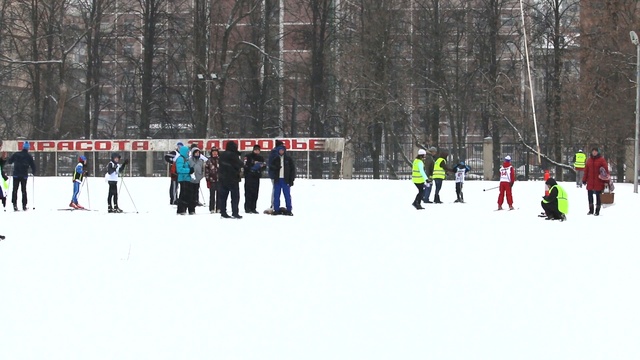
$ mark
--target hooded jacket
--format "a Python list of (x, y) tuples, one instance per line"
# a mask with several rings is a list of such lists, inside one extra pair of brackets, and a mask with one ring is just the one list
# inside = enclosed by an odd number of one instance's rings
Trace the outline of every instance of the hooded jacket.
[(240, 175), (243, 164), (242, 160), (240, 159), (240, 155), (237, 144), (233, 141), (229, 141), (225, 146), (225, 150), (219, 156), (219, 160), (218, 179), (223, 186), (237, 186), (241, 179)]
[(190, 176), (191, 170), (189, 166), (188, 158), (189, 154), (189, 149), (184, 146), (179, 149), (179, 155), (176, 161), (175, 160), (176, 166), (176, 172), (178, 176), (178, 182), (190, 182), (191, 180)]
[(599, 178), (600, 173), (599, 170), (602, 166), (604, 169), (608, 169), (608, 165), (605, 159), (603, 158), (598, 149), (594, 149), (598, 151), (597, 156), (590, 155), (586, 162), (586, 164), (582, 181), (586, 183), (587, 190), (596, 191), (603, 191), (605, 187), (605, 182)]
[[(192, 149), (192, 155), (189, 159), (189, 166), (195, 171), (193, 172), (195, 179), (192, 178), (191, 181), (193, 183), (199, 184), (204, 176), (204, 167), (205, 161), (201, 157), (200, 151), (198, 148)], [(196, 152), (199, 154), (196, 156)]]
[(285, 144), (281, 141), (276, 139), (275, 146), (271, 151), (270, 153), (267, 161), (268, 173), (269, 178), (274, 179), (276, 179), (277, 175), (277, 174), (273, 173), (271, 166), (272, 163), (275, 158), (279, 156), (277, 148), (282, 146)]
[[(284, 176), (282, 177), (289, 186), (293, 186), (296, 174), (295, 164), (293, 160), (286, 152), (286, 148), (284, 146), (280, 146), (275, 149), (278, 154), (275, 159), (273, 159), (269, 168), (269, 172), (274, 174), (275, 177), (274, 180), (280, 179), (280, 170), (284, 164)], [(278, 152), (281, 149), (285, 150), (284, 154), (281, 157)]]
[(28, 176), (28, 170), (30, 166), (33, 174), (36, 175), (36, 169), (33, 157), (29, 153), (27, 148), (25, 148), (19, 152), (12, 154), (8, 160), (8, 164), (14, 164), (12, 177), (27, 178)]

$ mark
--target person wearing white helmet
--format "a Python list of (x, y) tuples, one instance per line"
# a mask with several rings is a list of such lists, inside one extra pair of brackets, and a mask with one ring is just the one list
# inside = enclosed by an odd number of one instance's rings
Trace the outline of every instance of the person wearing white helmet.
[(424, 164), (423, 160), (427, 152), (423, 149), (419, 149), (418, 154), (413, 162), (412, 171), (412, 181), (418, 190), (418, 194), (416, 196), (412, 205), (418, 210), (425, 209), (421, 206), (421, 202), (423, 198), (424, 191), (428, 177), (427, 176), (424, 169)]
[(503, 210), (502, 205), (504, 201), (504, 197), (506, 196), (507, 203), (509, 207), (509, 210), (514, 210), (513, 204), (512, 189), (514, 183), (516, 179), (515, 174), (515, 170), (511, 163), (511, 158), (508, 154), (504, 159), (502, 166), (499, 171), (500, 181), (499, 189), (498, 208), (497, 210)]

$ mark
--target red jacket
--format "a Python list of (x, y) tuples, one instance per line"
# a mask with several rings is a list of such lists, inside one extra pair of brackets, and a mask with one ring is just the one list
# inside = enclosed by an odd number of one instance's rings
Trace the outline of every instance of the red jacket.
[(587, 190), (598, 191), (603, 191), (605, 186), (605, 182), (599, 179), (599, 170), (601, 166), (608, 172), (608, 165), (605, 159), (599, 154), (595, 157), (591, 156), (587, 159), (582, 182), (586, 182)]

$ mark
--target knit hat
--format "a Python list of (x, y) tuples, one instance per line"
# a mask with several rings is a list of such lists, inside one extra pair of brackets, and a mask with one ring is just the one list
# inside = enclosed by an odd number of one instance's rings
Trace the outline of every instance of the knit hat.
[(185, 145), (181, 142), (179, 142), (175, 145), (179, 147), (181, 147)]
[(86, 160), (86, 156), (82, 155), (80, 156), (79, 157), (79, 161), (82, 162), (86, 162), (87, 158)]
[(433, 147), (433, 146), (429, 148), (428, 151), (428, 152), (432, 154), (432, 155), (436, 153), (437, 151), (436, 147)]
[(111, 158), (112, 160), (116, 158), (121, 158), (121, 155), (119, 153), (115, 152), (113, 154), (112, 152)]
[(418, 152), (419, 157), (421, 155), (426, 155), (426, 150), (422, 149), (419, 149)]
[(261, 150), (260, 146), (256, 144), (256, 145), (253, 146), (253, 150)]
[(23, 145), (22, 149), (25, 150), (29, 150), (30, 148), (30, 144), (29, 142), (25, 142)]
[(511, 158), (510, 155), (507, 155), (504, 159), (504, 161), (509, 162), (511, 162)]

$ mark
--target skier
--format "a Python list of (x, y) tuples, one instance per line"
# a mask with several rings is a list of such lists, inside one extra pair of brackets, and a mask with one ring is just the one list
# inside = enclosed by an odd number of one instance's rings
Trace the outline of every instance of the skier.
[(432, 188), (432, 181), (434, 166), (434, 156), (436, 155), (437, 151), (436, 147), (431, 146), (427, 151), (424, 158), (424, 170), (427, 176), (427, 180), (423, 197), (423, 202), (428, 203), (433, 203), (429, 199)]
[(265, 166), (264, 159), (260, 154), (261, 149), (259, 145), (255, 145), (251, 153), (248, 153), (244, 158), (244, 174), (245, 180), (244, 189), (245, 201), (244, 205), (245, 213), (252, 214), (258, 214), (256, 209), (259, 191), (260, 181)]
[(78, 196), (80, 191), (81, 185), (83, 182), (86, 175), (87, 177), (87, 171), (85, 167), (87, 159), (84, 155), (80, 155), (78, 159), (78, 163), (75, 168), (72, 180), (73, 182), (73, 192), (72, 199), (68, 207), (75, 209), (85, 209), (84, 207), (78, 204)]
[(558, 184), (554, 178), (549, 178), (545, 183), (548, 189), (548, 195), (543, 196), (543, 200), (541, 201), (541, 205), (544, 211), (541, 215), (541, 217), (546, 217), (546, 220), (559, 220), (564, 221), (568, 212), (568, 199), (567, 194), (563, 188)]
[[(238, 148), (237, 143), (233, 141), (226, 142), (225, 151), (220, 154), (219, 161), (219, 180), (220, 184), (219, 189), (219, 206), (222, 218), (228, 218), (243, 219), (239, 214), (239, 201), (240, 195), (239, 190), (240, 174), (243, 165)], [(227, 212), (227, 200), (231, 193), (231, 202), (232, 214), (230, 217)]]
[[(285, 215), (292, 216), (292, 205), (290, 189), (293, 186), (296, 175), (296, 170), (294, 160), (286, 154), (286, 149), (283, 145), (277, 148), (279, 156), (276, 157), (271, 164), (271, 170), (275, 173), (274, 189), (274, 206), (273, 215)], [(281, 191), (284, 195), (286, 207), (285, 209), (280, 207), (280, 197)]]
[(14, 164), (12, 178), (13, 176), (13, 181), (12, 200), (14, 211), (18, 211), (17, 202), (17, 197), (18, 187), (21, 187), (23, 211), (27, 211), (27, 191), (26, 187), (28, 176), (28, 170), (30, 166), (33, 176), (36, 172), (36, 169), (33, 157), (29, 153), (30, 146), (29, 142), (25, 142), (22, 147), (22, 151), (12, 154), (6, 163), (10, 164)]
[[(3, 208), (6, 208), (6, 204), (8, 192), (8, 177), (4, 170), (5, 163), (7, 162), (7, 154), (4, 150), (0, 155), (0, 174), (2, 177), (2, 189), (0, 189), (0, 198), (2, 202)], [(0, 150), (2, 149), (3, 143), (0, 139)]]
[(185, 145), (181, 142), (177, 142), (175, 150), (168, 152), (164, 157), (165, 161), (169, 164), (170, 184), (170, 188), (169, 192), (170, 196), (170, 204), (173, 205), (177, 204), (178, 194), (178, 177), (176, 171), (175, 162), (179, 156), (179, 148)]
[(582, 180), (584, 173), (584, 169), (586, 164), (587, 156), (583, 151), (582, 149), (579, 149), (577, 153), (574, 155), (573, 159), (574, 163), (574, 167), (576, 174), (576, 187), (581, 189), (582, 185)]
[(200, 183), (204, 175), (204, 165), (206, 160), (203, 160), (200, 149), (196, 147), (192, 148), (191, 156), (189, 159), (189, 167), (194, 170), (193, 176), (191, 178), (192, 190), (193, 202), (198, 206), (204, 206), (199, 200), (200, 188)]
[[(601, 208), (601, 194), (605, 187), (605, 182), (600, 177), (600, 171), (601, 167), (607, 174), (608, 164), (601, 154), (599, 148), (594, 147), (591, 152), (589, 159), (587, 159), (582, 180), (582, 184), (587, 186), (589, 209), (588, 215), (593, 215), (598, 216)], [(596, 206), (594, 212), (594, 202), (593, 197), (595, 196), (596, 200)]]
[(178, 176), (179, 190), (179, 198), (177, 202), (177, 215), (185, 215), (188, 210), (190, 215), (195, 215), (195, 203), (192, 202), (194, 198), (191, 191), (192, 188), (191, 181), (194, 170), (189, 167), (189, 148), (183, 145), (179, 150), (179, 156), (175, 162), (176, 166), (176, 172)]
[(127, 159), (124, 160), (123, 164), (119, 164), (121, 157), (119, 153), (113, 153), (111, 156), (111, 160), (107, 166), (107, 173), (105, 174), (105, 178), (107, 181), (109, 186), (108, 197), (108, 213), (122, 213), (123, 211), (119, 208), (118, 203), (118, 191), (117, 186), (119, 175), (123, 172), (125, 168), (128, 163)]
[(514, 210), (513, 204), (512, 189), (514, 183), (516, 178), (515, 175), (515, 170), (511, 164), (511, 158), (508, 154), (504, 159), (502, 166), (499, 171), (500, 177), (499, 193), (498, 204), (498, 210), (503, 210), (502, 205), (503, 204), (505, 195), (506, 195), (507, 203), (509, 206), (509, 210)]
[(218, 184), (219, 152), (215, 146), (211, 148), (210, 155), (209, 159), (205, 163), (205, 177), (210, 196), (209, 199), (209, 210), (212, 214), (219, 211), (217, 202), (218, 188)]
[(469, 166), (465, 165), (465, 161), (461, 161), (454, 167), (455, 175), (455, 179), (456, 191), (457, 199), (453, 202), (458, 203), (464, 203), (463, 194), (462, 190), (466, 174), (471, 170)]
[(427, 152), (423, 149), (419, 149), (416, 157), (413, 162), (412, 169), (412, 181), (417, 188), (418, 192), (412, 204), (417, 210), (425, 209), (421, 206), (421, 202), (424, 198), (424, 193), (427, 183), (428, 178), (424, 168), (425, 166), (423, 161), (425, 156)]

